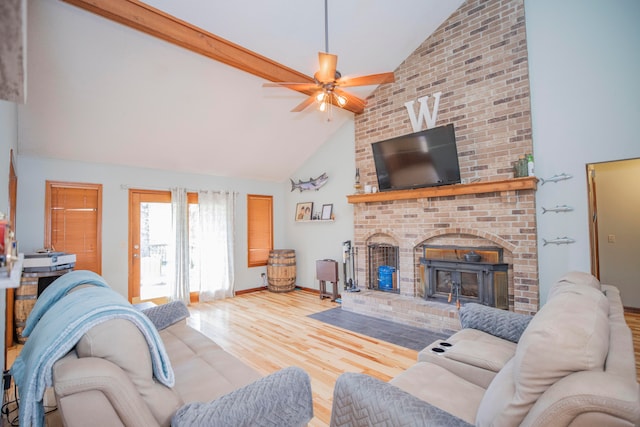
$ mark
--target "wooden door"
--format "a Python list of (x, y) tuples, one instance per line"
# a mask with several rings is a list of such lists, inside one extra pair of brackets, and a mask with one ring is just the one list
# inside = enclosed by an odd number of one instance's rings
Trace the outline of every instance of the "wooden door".
[(595, 165), (589, 164), (587, 167), (588, 189), (589, 201), (590, 250), (591, 254), (591, 273), (600, 280), (599, 262), (599, 250), (597, 200), (596, 172)]
[[(170, 293), (167, 275), (170, 271), (168, 263), (173, 262), (169, 258), (169, 247), (173, 238), (171, 231), (172, 226), (171, 215), (171, 191), (133, 189), (129, 189), (129, 302), (136, 303), (150, 301), (158, 304), (167, 303)], [(188, 193), (187, 199), (190, 212), (198, 204), (198, 193)], [(198, 292), (190, 292), (191, 302), (198, 302)], [(198, 269), (198, 261), (192, 258), (192, 269)]]
[[(129, 194), (129, 299), (133, 304), (141, 301), (141, 286), (145, 279), (142, 264), (158, 264), (156, 269), (161, 270), (162, 257), (155, 254), (150, 246), (159, 246), (150, 244), (148, 235), (154, 211), (165, 206), (170, 212), (171, 206), (171, 195), (170, 191), (138, 190), (130, 189)], [(161, 302), (168, 296), (168, 289), (166, 294), (151, 298), (144, 296), (144, 300), (149, 300)], [(171, 229), (170, 216), (165, 222), (164, 226), (169, 230)], [(162, 288), (166, 289), (166, 286), (156, 286)], [(159, 270), (157, 275), (161, 276)]]
[[(14, 342), (14, 309), (15, 289), (9, 287), (6, 292), (5, 332), (4, 369), (7, 370), (7, 349), (13, 346)], [(16, 229), (16, 216), (17, 194), (17, 184), (18, 178), (16, 172), (13, 149), (10, 153), (9, 191), (9, 217), (11, 229), (15, 231)]]
[(75, 270), (89, 270), (101, 275), (101, 244), (102, 184), (96, 184), (60, 182), (46, 181), (45, 206), (46, 213), (45, 228), (45, 248), (76, 255)]

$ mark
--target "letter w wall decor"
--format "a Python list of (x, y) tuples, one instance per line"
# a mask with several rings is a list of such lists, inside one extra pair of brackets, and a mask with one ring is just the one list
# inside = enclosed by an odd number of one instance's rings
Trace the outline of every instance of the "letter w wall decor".
[(419, 111), (417, 117), (416, 115), (414, 105), (416, 101), (410, 101), (404, 104), (407, 110), (414, 132), (420, 131), (422, 127), (422, 121), (426, 121), (426, 129), (435, 127), (439, 105), (439, 103), (442, 92), (438, 92), (432, 95), (434, 99), (433, 108), (433, 114), (429, 110), (428, 101), (429, 97), (428, 95), (420, 98), (418, 98), (419, 105)]

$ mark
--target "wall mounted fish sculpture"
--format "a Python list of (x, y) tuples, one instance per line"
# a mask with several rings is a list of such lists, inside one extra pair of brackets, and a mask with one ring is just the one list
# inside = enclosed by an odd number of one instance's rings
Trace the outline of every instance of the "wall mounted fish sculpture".
[(549, 178), (545, 179), (540, 179), (541, 183), (541, 185), (543, 185), (548, 182), (552, 182), (556, 183), (560, 181), (566, 180), (572, 178), (572, 175), (564, 173), (560, 173), (562, 174), (557, 174)]
[(305, 191), (313, 190), (318, 191), (328, 181), (328, 177), (326, 173), (323, 174), (314, 179), (310, 177), (309, 181), (304, 181), (298, 180), (297, 184), (290, 178), (291, 184), (291, 191), (293, 191), (297, 188), (300, 192)]
[(562, 212), (570, 212), (574, 210), (573, 208), (567, 205), (556, 205), (555, 207), (551, 208), (546, 208), (542, 207), (543, 214), (547, 212), (553, 212), (557, 213)]
[(543, 239), (543, 246), (547, 246), (549, 244), (557, 244), (555, 245), (568, 244), (575, 243), (575, 239), (574, 239), (567, 237), (557, 237), (557, 238), (549, 240)]

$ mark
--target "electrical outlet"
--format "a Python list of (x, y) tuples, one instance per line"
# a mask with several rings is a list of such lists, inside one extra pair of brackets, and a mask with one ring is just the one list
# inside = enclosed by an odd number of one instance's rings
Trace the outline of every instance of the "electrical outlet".
[(616, 241), (616, 235), (614, 234), (609, 234), (608, 237), (608, 243), (615, 243)]

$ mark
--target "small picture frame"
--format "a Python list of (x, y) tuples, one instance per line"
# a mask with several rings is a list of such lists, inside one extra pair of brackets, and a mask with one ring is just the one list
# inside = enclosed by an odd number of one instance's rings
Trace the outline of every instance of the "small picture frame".
[(322, 220), (330, 220), (332, 216), (332, 212), (333, 204), (325, 204), (322, 206), (321, 219)]
[(308, 221), (312, 219), (313, 206), (313, 202), (303, 202), (301, 203), (297, 203), (296, 208), (295, 217), (295, 221)]

